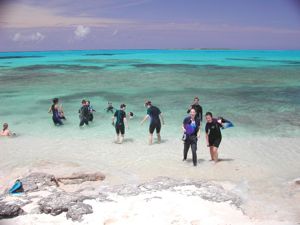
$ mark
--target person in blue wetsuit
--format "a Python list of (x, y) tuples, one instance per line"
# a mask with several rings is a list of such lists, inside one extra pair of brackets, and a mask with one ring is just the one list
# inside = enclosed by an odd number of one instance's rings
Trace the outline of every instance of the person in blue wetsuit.
[(165, 125), (164, 124), (164, 119), (162, 114), (159, 108), (155, 106), (153, 106), (151, 101), (147, 101), (145, 104), (145, 105), (147, 108), (147, 114), (141, 122), (142, 125), (149, 117), (150, 119), (149, 134), (149, 144), (150, 146), (153, 142), (153, 134), (156, 129), (158, 143), (162, 142), (161, 141), (160, 130), (161, 132), (161, 124)]
[(51, 113), (52, 113), (52, 119), (55, 125), (63, 125), (59, 111), (59, 106), (58, 104), (59, 100), (58, 98), (54, 98), (53, 101), (53, 103), (50, 108), (48, 112)]
[[(116, 134), (117, 134), (117, 138), (116, 142), (119, 144), (122, 144), (124, 139), (125, 129), (125, 123), (128, 130), (128, 125), (126, 117), (126, 111), (125, 113), (126, 106), (125, 104), (121, 104), (119, 110), (116, 110), (112, 119), (112, 125), (115, 126)], [(116, 123), (115, 121), (116, 119)]]
[(183, 120), (183, 124), (182, 127), (184, 134), (183, 138), (184, 144), (183, 157), (183, 161), (187, 160), (187, 156), (189, 149), (190, 148), (191, 148), (193, 161), (194, 166), (197, 166), (197, 152), (196, 154), (197, 148), (197, 142), (200, 137), (200, 118), (196, 117), (197, 112), (196, 111), (193, 107), (190, 111), (190, 115)]

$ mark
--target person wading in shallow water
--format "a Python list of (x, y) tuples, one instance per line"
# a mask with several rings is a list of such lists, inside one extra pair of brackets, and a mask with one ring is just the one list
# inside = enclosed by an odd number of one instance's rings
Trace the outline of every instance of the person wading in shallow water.
[(155, 106), (152, 105), (151, 101), (147, 101), (145, 104), (145, 107), (147, 107), (147, 114), (141, 122), (141, 126), (148, 118), (150, 118), (149, 135), (149, 144), (150, 146), (153, 142), (153, 136), (154, 130), (156, 130), (158, 143), (162, 142), (161, 141), (160, 130), (161, 132), (161, 124), (165, 125), (164, 124), (164, 119), (162, 114), (159, 108)]
[[(125, 123), (128, 130), (128, 125), (126, 117), (126, 111), (125, 113), (126, 105), (121, 103), (119, 111), (117, 109), (112, 119), (112, 125), (115, 126), (116, 134), (117, 134), (117, 138), (116, 142), (120, 144), (122, 144), (124, 139), (125, 129)], [(115, 121), (116, 119), (116, 123)]]
[(197, 152), (196, 154), (197, 148), (197, 142), (200, 137), (200, 119), (196, 117), (196, 112), (195, 108), (190, 110), (190, 115), (183, 120), (183, 123), (182, 128), (184, 133), (183, 138), (184, 144), (183, 157), (183, 161), (187, 160), (187, 155), (190, 147), (191, 147), (192, 153), (193, 162), (194, 166), (197, 166)]
[(193, 103), (192, 103), (187, 111), (187, 113), (191, 113), (190, 112), (191, 109), (195, 109), (196, 113), (196, 118), (199, 118), (202, 123), (203, 115), (202, 107), (199, 103), (199, 98), (196, 96), (194, 99)]
[(85, 124), (88, 125), (89, 123), (89, 114), (90, 114), (88, 106), (86, 102), (86, 100), (82, 100), (82, 105), (80, 109), (79, 110), (79, 114), (80, 122), (79, 126), (81, 127)]

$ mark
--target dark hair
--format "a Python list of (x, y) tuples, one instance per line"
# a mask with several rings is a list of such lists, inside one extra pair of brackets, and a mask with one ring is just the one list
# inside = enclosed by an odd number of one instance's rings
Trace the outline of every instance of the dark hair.
[(206, 112), (205, 116), (211, 116), (212, 117), (213, 116), (211, 112)]
[(59, 99), (58, 98), (54, 98), (53, 100), (53, 104), (59, 103), (58, 102)]
[(85, 104), (86, 102), (87, 101), (83, 99), (82, 102), (82, 104)]
[(127, 106), (125, 104), (121, 104), (120, 107), (121, 108), (125, 108)]
[(195, 101), (195, 99), (199, 100), (198, 96), (195, 96), (194, 99)]
[(145, 102), (145, 106), (151, 106), (152, 104), (153, 103), (149, 100)]
[(134, 116), (133, 112), (130, 112), (129, 114), (131, 117)]

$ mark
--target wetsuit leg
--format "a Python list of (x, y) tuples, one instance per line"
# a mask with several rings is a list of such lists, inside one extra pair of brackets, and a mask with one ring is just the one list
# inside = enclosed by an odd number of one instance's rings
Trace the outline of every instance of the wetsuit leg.
[(191, 147), (192, 151), (193, 161), (194, 166), (198, 165), (197, 164), (197, 152), (196, 154), (197, 148), (197, 137), (193, 137), (195, 136), (191, 137)]
[(184, 143), (183, 158), (183, 160), (186, 160), (187, 159), (187, 155), (190, 147), (190, 142), (189, 138), (187, 138)]

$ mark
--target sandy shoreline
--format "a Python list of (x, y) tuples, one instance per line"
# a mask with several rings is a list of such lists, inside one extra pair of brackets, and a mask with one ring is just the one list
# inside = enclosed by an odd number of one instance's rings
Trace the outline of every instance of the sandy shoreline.
[[(83, 224), (95, 224), (96, 220), (100, 225), (110, 218), (114, 218), (110, 224), (140, 224), (142, 218), (153, 223), (162, 224), (177, 224), (172, 219), (178, 216), (179, 224), (192, 224), (191, 215), (196, 215), (194, 225), (198, 220), (207, 224), (215, 224), (222, 220), (219, 224), (279, 224), (296, 225), (300, 220), (299, 215), (300, 209), (298, 203), (300, 196), (299, 186), (293, 185), (292, 181), (299, 177), (299, 150), (293, 146), (299, 146), (299, 140), (295, 138), (265, 138), (255, 139), (232, 138), (224, 139), (220, 151), (220, 157), (224, 160), (214, 166), (210, 161), (203, 140), (200, 140), (198, 154), (199, 166), (194, 168), (191, 161), (182, 162), (182, 144), (179, 140), (167, 139), (160, 145), (147, 146), (145, 140), (131, 141), (130, 136), (123, 146), (111, 144), (113, 140), (92, 139), (86, 140), (79, 139), (75, 140), (24, 138), (18, 139), (12, 139), (1, 142), (1, 154), (5, 153), (6, 157), (1, 159), (0, 176), (2, 190), (11, 186), (15, 179), (36, 171), (50, 173), (58, 176), (80, 171), (101, 171), (106, 175), (106, 179), (98, 186), (135, 185), (150, 181), (160, 176), (169, 177), (173, 179), (203, 181), (203, 180), (214, 181), (223, 186), (227, 190), (239, 196), (242, 201), (243, 214), (240, 209), (233, 208), (230, 204), (222, 203), (222, 207), (196, 196), (184, 197), (179, 193), (169, 192), (165, 190), (157, 194), (161, 198), (153, 200), (157, 204), (155, 207), (145, 200), (144, 192), (140, 197), (126, 197), (122, 196), (116, 200), (117, 204), (99, 202), (95, 200), (87, 200), (93, 207), (94, 214), (84, 216)], [(66, 225), (72, 221), (66, 219), (64, 215), (52, 216), (41, 214), (29, 214), (10, 220), (0, 220), (0, 224), (60, 224), (63, 220)], [(167, 208), (173, 209), (175, 214), (171, 216), (162, 215), (160, 211), (156, 209), (157, 205)], [(291, 149), (290, 154), (284, 154), (283, 148)], [(198, 213), (207, 208), (212, 209), (204, 214)], [(215, 214), (213, 209), (217, 209), (220, 207), (220, 214)], [(179, 213), (186, 208), (191, 212)], [(191, 205), (197, 205), (200, 210), (194, 209)], [(129, 216), (127, 219), (122, 217), (123, 213)], [(151, 210), (140, 210), (151, 206)], [(105, 217), (100, 215), (105, 211)], [(130, 206), (126, 202), (133, 202)], [(222, 212), (229, 212), (225, 216)], [(150, 220), (155, 216), (156, 220)], [(206, 221), (205, 218), (212, 218)]]

